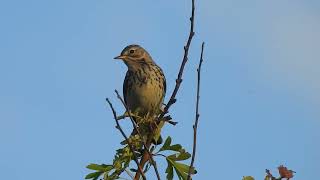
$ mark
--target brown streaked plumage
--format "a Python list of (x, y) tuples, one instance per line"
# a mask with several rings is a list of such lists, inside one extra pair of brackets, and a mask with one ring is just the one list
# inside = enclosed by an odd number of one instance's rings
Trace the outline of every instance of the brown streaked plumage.
[(125, 102), (131, 112), (135, 112), (141, 117), (148, 115), (152, 117), (160, 112), (163, 102), (166, 91), (166, 82), (165, 77), (161, 68), (154, 62), (152, 58), (149, 54), (145, 49), (138, 45), (130, 45), (125, 47), (119, 56), (115, 57), (115, 59), (121, 59), (127, 65), (128, 69), (125, 78), (123, 86), (123, 94)]

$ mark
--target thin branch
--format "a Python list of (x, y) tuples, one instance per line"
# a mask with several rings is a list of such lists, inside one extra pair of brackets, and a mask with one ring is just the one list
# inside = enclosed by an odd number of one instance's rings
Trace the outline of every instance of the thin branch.
[(196, 105), (196, 109), (195, 122), (193, 126), (193, 148), (192, 157), (190, 165), (188, 174), (188, 178), (186, 179), (190, 180), (191, 178), (191, 177), (193, 166), (195, 159), (196, 150), (197, 140), (197, 130), (200, 113), (199, 115), (199, 108), (200, 92), (200, 88), (201, 72), (201, 68), (203, 60), (204, 43), (203, 41), (201, 48), (201, 52), (199, 64), (197, 70), (197, 88)]
[(125, 117), (129, 117), (126, 115), (120, 115), (122, 116), (117, 116), (117, 120), (121, 120), (127, 118)]
[(130, 149), (133, 154), (135, 163), (137, 164), (138, 170), (142, 175), (143, 179), (146, 180), (146, 178), (140, 165), (139, 164), (138, 159), (134, 151), (134, 149), (128, 139), (128, 138), (122, 129), (117, 119), (117, 117), (115, 109), (114, 109), (112, 104), (108, 98), (106, 100), (108, 103), (112, 111), (114, 118), (114, 119), (116, 123), (116, 128), (120, 131), (122, 135), (125, 139), (127, 143), (128, 144)]
[(189, 34), (188, 39), (185, 46), (184, 47), (184, 54), (183, 58), (179, 71), (176, 81), (176, 84), (173, 92), (168, 102), (163, 111), (158, 118), (157, 121), (160, 122), (161, 120), (168, 111), (172, 104), (173, 104), (176, 102), (176, 98), (175, 98), (177, 94), (179, 89), (182, 82), (182, 77), (185, 65), (187, 63), (188, 59), (189, 48), (191, 44), (192, 39), (195, 33), (194, 30), (194, 25), (195, 7), (195, 0), (192, 0), (192, 10), (190, 20), (190, 30)]
[(137, 127), (136, 123), (133, 118), (127, 106), (122, 98), (119, 94), (117, 90), (115, 90), (116, 95), (117, 93), (117, 98), (121, 101), (126, 110), (126, 112), (127, 112), (132, 123), (135, 130), (138, 134), (142, 140), (145, 151), (147, 152), (150, 158), (151, 162), (151, 163), (153, 166), (158, 180), (160, 180), (160, 175), (157, 168), (156, 164), (153, 158), (151, 152), (150, 154), (149, 147), (151, 145), (146, 145), (148, 144), (144, 141), (142, 136), (138, 128)]
[(153, 154), (156, 156), (161, 156), (167, 158), (167, 156), (164, 156), (166, 155), (159, 153)]

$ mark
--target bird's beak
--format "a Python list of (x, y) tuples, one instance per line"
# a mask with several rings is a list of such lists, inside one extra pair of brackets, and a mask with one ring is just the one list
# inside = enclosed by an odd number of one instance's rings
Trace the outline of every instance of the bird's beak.
[(117, 56), (113, 59), (122, 59), (122, 60), (126, 59), (126, 56), (122, 55), (118, 56)]

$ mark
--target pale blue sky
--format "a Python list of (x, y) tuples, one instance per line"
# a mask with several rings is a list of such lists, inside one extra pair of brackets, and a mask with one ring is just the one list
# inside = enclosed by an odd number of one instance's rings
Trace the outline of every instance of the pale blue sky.
[[(169, 94), (172, 90), (180, 63), (189, 26), (190, 2), (186, 0), (164, 1), (137, 0), (133, 1), (117, 0), (58, 0), (52, 1), (30, 0), (26, 1), (16, 0), (7, 1), (1, 0), (0, 5), (0, 146), (0, 165), (1, 179), (32, 180), (82, 179), (89, 171), (84, 167), (90, 163), (110, 163), (122, 137), (116, 129), (111, 113), (105, 103), (105, 97), (110, 97), (119, 113), (124, 112), (112, 90), (117, 89), (122, 93), (122, 83), (126, 69), (124, 64), (113, 59), (127, 44), (138, 43), (147, 49), (166, 74)], [(297, 171), (296, 180), (318, 178), (320, 155), (320, 77), (320, 5), (319, 1), (303, 0), (238, 1), (234, 0), (197, 0), (195, 36), (190, 53), (190, 60), (186, 67), (182, 88), (178, 95), (178, 101), (171, 109), (172, 117), (180, 123), (175, 127), (167, 126), (163, 132), (164, 138), (168, 135), (191, 151), (192, 141), (192, 124), (194, 120), (195, 85), (195, 69), (197, 65), (202, 40), (206, 42), (203, 70), (198, 148), (196, 162), (198, 173), (193, 179), (225, 179), (236, 180), (245, 175), (252, 175), (261, 180), (267, 167), (275, 171), (277, 166), (283, 164)], [(164, 174), (164, 166), (159, 171)]]

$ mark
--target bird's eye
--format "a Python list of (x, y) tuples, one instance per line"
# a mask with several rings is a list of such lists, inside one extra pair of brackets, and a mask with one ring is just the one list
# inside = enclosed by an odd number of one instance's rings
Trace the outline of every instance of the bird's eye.
[(129, 53), (132, 54), (135, 52), (134, 50), (130, 50)]

